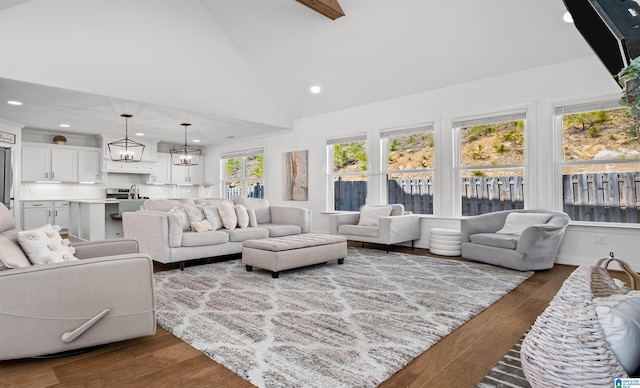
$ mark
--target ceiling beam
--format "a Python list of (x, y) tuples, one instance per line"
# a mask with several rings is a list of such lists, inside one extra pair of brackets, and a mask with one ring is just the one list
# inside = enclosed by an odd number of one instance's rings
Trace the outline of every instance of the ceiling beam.
[(325, 16), (333, 20), (345, 15), (337, 0), (295, 0), (320, 13)]

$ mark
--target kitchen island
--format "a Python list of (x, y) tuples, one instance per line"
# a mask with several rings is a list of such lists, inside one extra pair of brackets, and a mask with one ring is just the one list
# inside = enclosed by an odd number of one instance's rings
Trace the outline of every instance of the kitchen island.
[(119, 215), (124, 211), (134, 211), (140, 208), (145, 200), (133, 200), (122, 199), (117, 200), (103, 199), (96, 199), (94, 200), (69, 200), (69, 238), (73, 241), (92, 241), (123, 237), (122, 226), (121, 220), (116, 216), (112, 217), (112, 215)]

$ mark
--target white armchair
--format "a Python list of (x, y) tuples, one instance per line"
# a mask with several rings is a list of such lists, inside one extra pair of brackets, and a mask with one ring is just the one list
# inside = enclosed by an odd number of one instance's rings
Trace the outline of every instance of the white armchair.
[(411, 241), (412, 248), (415, 240), (420, 238), (420, 221), (418, 216), (413, 215), (409, 212), (405, 212), (403, 204), (394, 204), (390, 205), (362, 206), (360, 213), (352, 213), (330, 214), (329, 234), (345, 236), (348, 240), (366, 242), (388, 245)]

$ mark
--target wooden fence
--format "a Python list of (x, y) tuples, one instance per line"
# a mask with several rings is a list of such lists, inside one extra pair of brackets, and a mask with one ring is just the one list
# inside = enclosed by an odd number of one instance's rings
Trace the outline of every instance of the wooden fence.
[[(247, 197), (252, 198), (264, 198), (264, 187), (265, 186), (261, 185), (248, 186), (248, 193)], [(242, 195), (241, 191), (242, 191), (241, 187), (231, 187), (227, 186), (226, 189), (226, 198), (231, 198), (234, 196)]]
[(461, 178), (462, 216), (470, 216), (505, 210), (524, 209), (524, 181), (522, 176), (513, 176), (511, 177), (498, 177), (486, 178), (482, 177), (474, 178)]
[(563, 209), (570, 216), (572, 220), (631, 223), (638, 223), (640, 219), (640, 172), (629, 172), (627, 173), (585, 174), (567, 175), (563, 176), (563, 190), (564, 194)]

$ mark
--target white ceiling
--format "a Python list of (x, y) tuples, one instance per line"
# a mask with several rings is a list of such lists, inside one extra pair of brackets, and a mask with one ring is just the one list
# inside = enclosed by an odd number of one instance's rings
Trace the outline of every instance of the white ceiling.
[[(462, 83), (594, 55), (573, 25), (561, 22), (565, 8), (561, 0), (339, 0), (346, 16), (333, 21), (292, 0), (0, 0), (0, 117), (29, 127), (54, 131), (123, 134), (122, 112), (132, 114), (130, 128), (162, 141), (182, 142), (182, 122), (190, 122), (189, 139), (200, 138), (205, 145), (220, 142), (227, 138), (265, 135), (290, 130), (297, 119)], [(308, 91), (312, 84), (322, 85), (321, 93), (315, 96)], [(5, 104), (11, 98), (25, 103), (18, 107)], [(73, 127), (62, 130), (57, 126), (64, 122)]]

